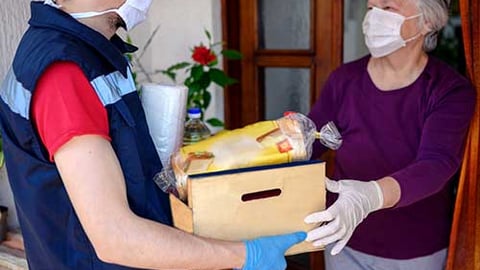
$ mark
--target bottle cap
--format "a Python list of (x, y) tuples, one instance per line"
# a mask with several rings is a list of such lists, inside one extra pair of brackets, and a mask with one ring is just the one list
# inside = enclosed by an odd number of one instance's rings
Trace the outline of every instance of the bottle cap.
[(199, 108), (189, 108), (187, 111), (189, 119), (190, 118), (200, 118), (201, 116), (201, 109)]
[(284, 117), (298, 113), (294, 111), (285, 111), (283, 114)]

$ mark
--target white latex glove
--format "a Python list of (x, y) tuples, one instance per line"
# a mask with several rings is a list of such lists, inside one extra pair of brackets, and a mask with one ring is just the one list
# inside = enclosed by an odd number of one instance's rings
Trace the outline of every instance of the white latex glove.
[(305, 223), (319, 223), (328, 222), (309, 232), (306, 240), (313, 242), (313, 246), (325, 246), (332, 243), (337, 242), (331, 252), (332, 256), (338, 254), (348, 242), (358, 224), (366, 218), (368, 214), (383, 207), (383, 194), (381, 189), (376, 181), (365, 182), (356, 180), (345, 180), (333, 181), (326, 178), (326, 188), (331, 192), (338, 193), (339, 197), (334, 204), (324, 211), (313, 213), (305, 218)]

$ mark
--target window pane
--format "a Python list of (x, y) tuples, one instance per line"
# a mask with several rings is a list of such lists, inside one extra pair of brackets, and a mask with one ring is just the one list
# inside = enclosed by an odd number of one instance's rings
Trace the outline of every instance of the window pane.
[(344, 0), (344, 52), (343, 54), (344, 58), (344, 62), (349, 62), (356, 59), (368, 54), (368, 50), (365, 45), (363, 32), (362, 29), (362, 25), (363, 19), (367, 10), (367, 0)]
[(266, 68), (262, 71), (264, 72), (265, 106), (265, 119), (270, 120), (276, 119), (283, 116), (284, 111), (295, 111), (307, 114), (310, 108), (310, 70), (303, 68)]
[(259, 42), (259, 47), (266, 49), (310, 49), (310, 31), (311, 25), (310, 4), (310, 0), (258, 0)]

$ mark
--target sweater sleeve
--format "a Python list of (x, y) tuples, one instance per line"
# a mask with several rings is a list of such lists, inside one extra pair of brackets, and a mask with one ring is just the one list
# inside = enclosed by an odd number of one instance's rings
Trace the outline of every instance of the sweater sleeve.
[(390, 175), (399, 182), (401, 189), (401, 197), (399, 202), (396, 207), (400, 207), (407, 206), (423, 199), (441, 190), (458, 169), (461, 163), (466, 135), (468, 131), (470, 122), (475, 108), (475, 92), (473, 88), (470, 84), (465, 83), (457, 86), (451, 89), (440, 97), (427, 115), (422, 131), (421, 139), (416, 158), (410, 165)]

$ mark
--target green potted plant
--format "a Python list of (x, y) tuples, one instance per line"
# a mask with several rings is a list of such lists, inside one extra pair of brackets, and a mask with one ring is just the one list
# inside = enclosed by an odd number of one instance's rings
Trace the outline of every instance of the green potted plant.
[[(197, 107), (201, 109), (202, 113), (202, 120), (206, 110), (210, 105), (212, 96), (208, 89), (213, 83), (223, 88), (237, 82), (237, 80), (228, 76), (224, 71), (218, 68), (218, 53), (214, 50), (223, 46), (223, 42), (213, 43), (210, 32), (205, 29), (205, 34), (208, 40), (207, 44), (200, 43), (191, 50), (191, 58), (194, 62), (180, 62), (169, 67), (161, 72), (175, 82), (177, 78), (177, 71), (184, 70), (188, 76), (183, 83), (188, 89), (187, 108)], [(219, 53), (227, 59), (234, 60), (238, 60), (242, 58), (241, 53), (235, 50), (223, 49), (221, 47)], [(211, 118), (205, 121), (214, 127), (223, 127), (223, 122), (216, 118)]]

